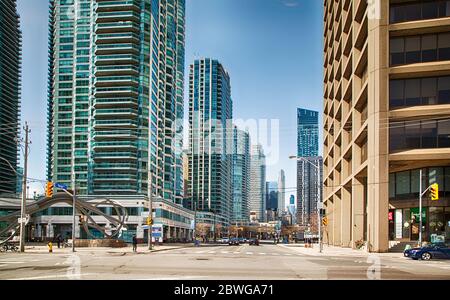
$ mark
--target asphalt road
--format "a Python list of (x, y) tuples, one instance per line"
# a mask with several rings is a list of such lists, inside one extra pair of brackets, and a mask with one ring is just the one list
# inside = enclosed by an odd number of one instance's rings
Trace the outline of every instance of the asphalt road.
[(18, 279), (22, 280), (33, 279), (109, 279), (192, 280), (247, 280), (251, 279), (266, 280), (336, 279), (450, 279), (450, 261), (415, 261), (402, 257), (401, 254), (385, 256), (381, 255), (363, 256), (311, 256), (299, 253), (294, 249), (273, 245), (263, 245), (257, 246), (242, 245), (236, 246), (195, 247), (151, 253), (110, 253), (106, 251), (92, 252), (79, 252), (75, 254), (59, 253), (0, 253), (0, 279)]

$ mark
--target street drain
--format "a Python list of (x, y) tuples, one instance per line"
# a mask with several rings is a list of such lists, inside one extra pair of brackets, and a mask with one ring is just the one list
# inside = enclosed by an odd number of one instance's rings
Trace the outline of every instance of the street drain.
[(210, 260), (207, 258), (196, 258), (196, 260), (206, 261)]

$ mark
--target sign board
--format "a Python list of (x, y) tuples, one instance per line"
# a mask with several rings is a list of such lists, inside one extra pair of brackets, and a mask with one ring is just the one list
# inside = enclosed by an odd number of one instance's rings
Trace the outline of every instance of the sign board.
[(318, 202), (317, 205), (317, 209), (323, 209), (323, 202)]
[(163, 238), (163, 225), (161, 224), (156, 224), (152, 226), (152, 237), (159, 240)]
[(397, 239), (398, 239), (402, 238), (403, 220), (403, 214), (401, 209), (397, 209), (395, 212), (395, 235)]
[(69, 189), (68, 188), (68, 186), (63, 184), (58, 183), (54, 183), (54, 187), (65, 190)]

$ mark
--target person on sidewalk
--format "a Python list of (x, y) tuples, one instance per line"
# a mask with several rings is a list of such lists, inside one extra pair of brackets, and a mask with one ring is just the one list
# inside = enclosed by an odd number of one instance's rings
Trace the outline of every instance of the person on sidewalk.
[(133, 252), (137, 252), (137, 239), (136, 235), (133, 235), (132, 243), (133, 245)]
[(56, 237), (56, 240), (58, 249), (60, 249), (61, 243), (61, 236), (59, 233)]

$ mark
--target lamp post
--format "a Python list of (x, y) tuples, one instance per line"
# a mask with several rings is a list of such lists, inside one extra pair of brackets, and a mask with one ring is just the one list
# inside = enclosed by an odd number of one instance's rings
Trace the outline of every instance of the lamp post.
[(317, 190), (318, 188), (317, 195), (317, 205), (317, 219), (319, 246), (319, 252), (322, 253), (322, 248), (321, 227), (321, 219), (320, 208), (322, 204), (321, 199), (321, 187), (320, 166), (320, 160), (317, 161), (317, 165), (314, 164), (306, 158), (297, 156), (291, 156), (288, 158), (293, 159), (299, 161), (303, 161), (308, 163), (315, 168), (316, 168), (317, 172)]

